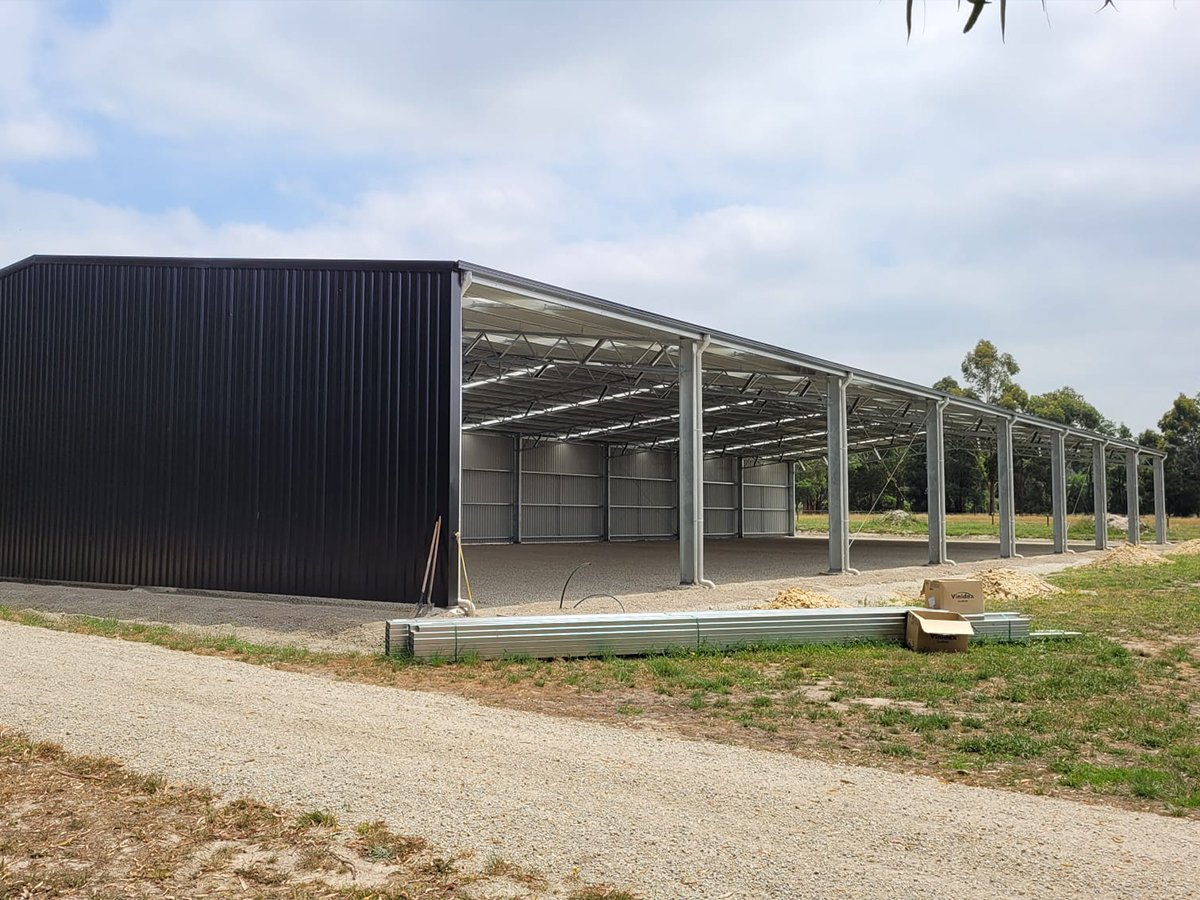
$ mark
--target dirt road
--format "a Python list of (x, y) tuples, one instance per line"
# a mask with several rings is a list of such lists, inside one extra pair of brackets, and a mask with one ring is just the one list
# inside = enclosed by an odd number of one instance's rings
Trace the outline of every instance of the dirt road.
[(1200, 881), (1200, 834), (1191, 822), (981, 789), (588, 723), (480, 706), (466, 699), (333, 681), (108, 639), (0, 623), (0, 721), (76, 751), (114, 755), (141, 770), (306, 809), (329, 808), (348, 822), (378, 818), (452, 848), (473, 848), (562, 875), (577, 867), (584, 879), (628, 885), (654, 897), (1050, 896), (1191, 897)]

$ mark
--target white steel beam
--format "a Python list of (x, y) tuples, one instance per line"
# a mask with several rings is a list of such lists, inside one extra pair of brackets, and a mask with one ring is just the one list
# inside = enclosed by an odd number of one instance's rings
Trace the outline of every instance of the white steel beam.
[(828, 472), (829, 538), (829, 574), (854, 573), (849, 564), (849, 521), (847, 387), (850, 378), (836, 375), (827, 377), (827, 450)]
[(1007, 417), (997, 421), (997, 448), (999, 535), (1000, 543), (999, 554), (1001, 558), (1017, 558), (1015, 534), (1015, 503), (1013, 453), (1013, 421)]
[(1160, 457), (1155, 457), (1152, 462), (1153, 468), (1154, 509), (1155, 513), (1155, 542), (1160, 545), (1167, 543), (1167, 518), (1165, 500), (1165, 485), (1164, 460)]
[(795, 536), (796, 532), (796, 462), (793, 460), (788, 460), (786, 465), (787, 469), (788, 489), (788, 496), (789, 516), (787, 530), (787, 536)]
[(733, 467), (733, 472), (735, 480), (736, 504), (736, 537), (745, 538), (745, 514), (746, 510), (745, 495), (745, 457), (735, 457), (735, 463)]
[(1140, 524), (1139, 489), (1138, 478), (1139, 472), (1137, 451), (1128, 448), (1126, 452), (1126, 483), (1127, 505), (1127, 539), (1130, 544), (1140, 544)]
[(1066, 479), (1065, 434), (1060, 431), (1050, 433), (1051, 470), (1052, 532), (1053, 544), (1052, 553), (1059, 554), (1067, 552), (1067, 498)]
[(946, 533), (945, 464), (944, 455), (944, 414), (945, 404), (941, 402), (931, 402), (926, 413), (926, 439), (929, 565), (949, 564)]
[(705, 343), (691, 339), (682, 339), (679, 348), (680, 367), (679, 390), (679, 449), (678, 454), (680, 577), (680, 584), (704, 584), (703, 464), (704, 456), (702, 359)]
[(512, 495), (513, 499), (512, 518), (512, 541), (516, 544), (522, 543), (522, 436), (513, 434), (513, 472)]
[(1099, 550), (1104, 550), (1108, 548), (1107, 507), (1108, 498), (1107, 475), (1107, 463), (1106, 444), (1101, 441), (1094, 441), (1093, 446), (1093, 489), (1095, 548)]

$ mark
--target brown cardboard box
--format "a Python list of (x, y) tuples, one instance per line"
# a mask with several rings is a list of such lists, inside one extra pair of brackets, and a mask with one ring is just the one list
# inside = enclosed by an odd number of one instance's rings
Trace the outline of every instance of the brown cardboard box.
[(921, 592), (922, 603), (928, 608), (946, 610), (964, 615), (981, 614), (985, 611), (982, 581), (970, 579), (925, 579)]
[(927, 610), (909, 609), (906, 622), (906, 645), (911, 649), (923, 652), (963, 652), (967, 650), (969, 637), (974, 634), (973, 626), (961, 614), (940, 610)]

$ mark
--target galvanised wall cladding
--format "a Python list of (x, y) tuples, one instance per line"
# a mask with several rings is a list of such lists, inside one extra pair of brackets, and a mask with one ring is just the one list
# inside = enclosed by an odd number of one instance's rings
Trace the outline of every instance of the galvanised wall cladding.
[(582, 443), (547, 443), (523, 450), (521, 460), (523, 539), (529, 541), (598, 540), (603, 536), (605, 487), (604, 483), (605, 451), (603, 445)]
[(779, 462), (742, 468), (745, 525), (743, 531), (745, 536), (778, 535), (788, 535), (789, 516), (794, 519), (794, 511), (789, 511), (791, 496), (788, 480), (789, 470), (787, 463)]
[(514, 435), (483, 432), (468, 432), (463, 434), (462, 491), (463, 506), (462, 519), (463, 540), (482, 543), (513, 542), (515, 487), (515, 462)]
[(615, 539), (669, 539), (678, 537), (678, 463), (675, 453), (668, 451), (641, 450), (613, 456), (610, 461), (610, 538)]
[(36, 257), (0, 272), (0, 577), (198, 588), (387, 600), (413, 600), (419, 591), (434, 520), (444, 517), (436, 596), (443, 604), (455, 593), (452, 534), (458, 527), (460, 309), (457, 272), (450, 263), (323, 263)]

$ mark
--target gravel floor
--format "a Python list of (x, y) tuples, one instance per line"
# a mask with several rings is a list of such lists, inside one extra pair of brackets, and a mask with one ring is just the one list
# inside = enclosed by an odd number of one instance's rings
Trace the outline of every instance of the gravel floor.
[[(490, 607), (559, 601), (564, 582), (575, 566), (588, 561), (592, 564), (572, 577), (567, 599), (578, 600), (599, 590), (619, 596), (678, 592), (679, 548), (677, 541), (480, 545), (465, 548), (476, 605)], [(818, 576), (828, 568), (828, 545), (824, 536), (802, 536), (793, 538), (713, 539), (705, 541), (705, 575), (719, 586), (740, 588), (753, 582), (773, 582)], [(923, 567), (929, 557), (925, 538), (862, 536), (851, 547), (851, 565), (870, 576), (903, 567)], [(997, 564), (998, 543), (993, 540), (959, 540), (948, 543), (950, 558), (962, 564)], [(1050, 542), (1021, 542), (1017, 552), (1032, 557), (1050, 553)], [(1082, 544), (1073, 548), (1086, 551), (1090, 546)]]
[(395, 827), (455, 848), (472, 848), (561, 875), (577, 866), (583, 878), (634, 887), (653, 897), (1188, 897), (1200, 882), (1200, 832), (1188, 821), (975, 788), (618, 728), (480, 706), (466, 699), (330, 681), (143, 645), (0, 623), (0, 721), (76, 751), (111, 754), (142, 770), (299, 807), (335, 809), (344, 821), (383, 818)]

